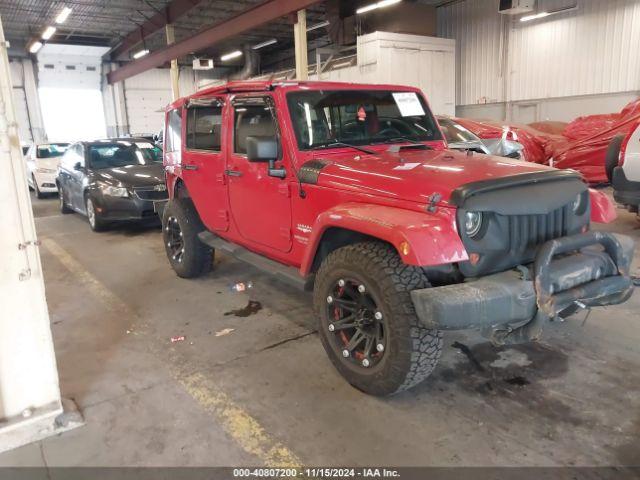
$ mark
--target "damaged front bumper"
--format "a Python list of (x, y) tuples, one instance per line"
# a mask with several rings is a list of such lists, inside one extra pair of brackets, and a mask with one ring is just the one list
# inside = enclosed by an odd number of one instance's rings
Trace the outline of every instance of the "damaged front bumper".
[(542, 245), (538, 251), (533, 265), (484, 277), (464, 283), (411, 291), (412, 298), (419, 320), (428, 328), (450, 330), (478, 328), (497, 344), (520, 343), (538, 339), (545, 323), (573, 306), (588, 307), (619, 304), (627, 300), (633, 292), (634, 287), (629, 273), (634, 247), (634, 241), (626, 236), (602, 232), (590, 232), (552, 240)]

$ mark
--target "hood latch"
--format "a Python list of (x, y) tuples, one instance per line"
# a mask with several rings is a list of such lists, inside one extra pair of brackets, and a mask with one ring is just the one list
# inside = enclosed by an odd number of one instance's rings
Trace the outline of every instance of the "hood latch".
[(434, 192), (429, 197), (429, 204), (427, 207), (427, 211), (431, 213), (435, 213), (437, 209), (437, 203), (442, 199), (442, 195), (440, 193)]

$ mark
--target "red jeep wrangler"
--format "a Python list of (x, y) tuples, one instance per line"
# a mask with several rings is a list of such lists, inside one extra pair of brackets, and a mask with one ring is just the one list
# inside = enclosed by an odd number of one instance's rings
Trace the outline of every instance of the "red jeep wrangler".
[(273, 273), (279, 279), (312, 291), (321, 341), (335, 367), (355, 387), (374, 395), (393, 394), (418, 384), (432, 372), (441, 353), (443, 330), (476, 328), (498, 345), (538, 340), (545, 323), (580, 308), (621, 303), (629, 298), (633, 289), (629, 274), (634, 242), (625, 236), (589, 231), (590, 220), (603, 221), (616, 217), (611, 202), (590, 191), (577, 173), (503, 158), (450, 151), (422, 93), (411, 87), (307, 82), (237, 82), (205, 90), (172, 103), (166, 111), (164, 161), (170, 198), (163, 215), (163, 236), (169, 261), (179, 277), (191, 278), (210, 271), (215, 248)]

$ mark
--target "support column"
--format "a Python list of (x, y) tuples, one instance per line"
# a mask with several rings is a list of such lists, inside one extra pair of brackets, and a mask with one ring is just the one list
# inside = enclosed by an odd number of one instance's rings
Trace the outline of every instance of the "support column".
[[(172, 97), (173, 101), (177, 100), (180, 96), (179, 85), (179, 74), (178, 59), (172, 59), (171, 62), (170, 73), (171, 79)], [(166, 32), (167, 45), (175, 44), (175, 30), (173, 25), (167, 24), (165, 28)]]
[(26, 101), (32, 132), (32, 136), (34, 143), (43, 142), (47, 140), (46, 135), (39, 97), (35, 70), (36, 66), (30, 58), (22, 59), (23, 74), (24, 76), (24, 89)]
[(26, 171), (21, 153), (14, 107), (7, 48), (2, 27), (0, 22), (0, 163), (3, 173), (0, 177), (0, 222), (3, 226), (0, 244), (0, 303), (2, 307), (0, 314), (0, 453), (83, 424), (78, 414), (65, 415), (60, 394), (57, 370), (35, 227), (27, 186)]
[(308, 79), (307, 33), (306, 16), (306, 10), (302, 9), (297, 12), (297, 21), (294, 26), (295, 59), (296, 65), (296, 78), (303, 81)]

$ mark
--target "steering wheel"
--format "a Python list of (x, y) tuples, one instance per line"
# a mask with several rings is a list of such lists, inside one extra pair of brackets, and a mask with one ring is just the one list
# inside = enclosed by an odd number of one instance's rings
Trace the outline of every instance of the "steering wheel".
[(393, 127), (388, 127), (383, 129), (376, 134), (376, 136), (387, 137), (396, 137), (403, 136), (403, 134), (397, 129)]

